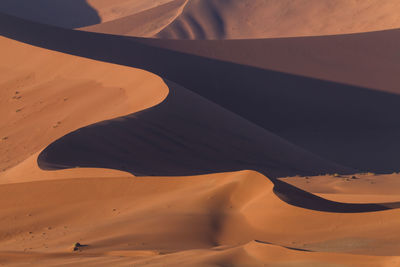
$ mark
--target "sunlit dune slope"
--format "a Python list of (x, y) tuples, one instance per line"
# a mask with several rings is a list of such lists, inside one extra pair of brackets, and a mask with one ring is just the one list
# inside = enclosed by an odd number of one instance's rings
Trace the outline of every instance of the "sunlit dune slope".
[[(124, 177), (57, 180), (5, 185), (0, 185), (0, 207), (6, 217), (0, 223), (0, 251), (0, 262), (8, 264), (22, 264), (32, 261), (42, 264), (90, 264), (98, 266), (135, 264), (189, 266), (214, 266), (224, 264), (249, 264), (254, 267), (269, 264), (298, 265), (335, 263), (368, 266), (395, 266), (399, 261), (399, 257), (390, 257), (398, 254), (399, 244), (393, 232), (397, 230), (399, 210), (357, 214), (326, 213), (301, 209), (285, 204), (273, 192), (273, 185), (263, 175), (250, 171), (187, 177), (150, 177), (136, 178)], [(75, 241), (88, 246), (79, 253), (72, 253), (71, 246)], [(375, 221), (385, 222), (385, 228)], [(26, 251), (22, 255), (16, 251)]]
[(0, 125), (0, 171), (1, 173), (39, 151), (52, 142), (66, 134), (81, 127), (100, 121), (117, 117), (150, 107), (159, 103), (168, 95), (168, 89), (162, 79), (145, 71), (77, 57), (43, 49), (20, 43), (0, 36), (1, 57), (0, 64), (0, 112), (1, 116)]

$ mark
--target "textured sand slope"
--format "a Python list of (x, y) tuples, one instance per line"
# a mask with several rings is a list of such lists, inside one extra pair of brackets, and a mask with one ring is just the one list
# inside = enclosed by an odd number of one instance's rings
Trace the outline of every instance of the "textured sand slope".
[[(217, 266), (223, 264), (262, 266), (266, 264), (291, 264), (296, 266), (330, 263), (369, 266), (395, 266), (399, 261), (399, 257), (388, 257), (398, 254), (399, 245), (392, 233), (397, 229), (399, 210), (360, 214), (340, 214), (310, 211), (289, 206), (276, 197), (272, 190), (273, 184), (256, 172), (243, 171), (235, 173), (225, 173), (191, 177), (168, 178), (158, 177), (128, 178), (130, 177), (75, 179), (4, 185), (0, 186), (0, 206), (6, 216), (1, 222), (0, 263), (23, 265), (28, 262), (53, 265), (62, 263), (67, 265), (80, 264), (100, 266), (133, 264), (161, 266), (165, 264), (178, 266)], [(72, 253), (71, 244), (78, 241), (89, 246), (79, 253)], [(325, 252), (319, 253), (292, 250), (278, 246), (299, 249)], [(379, 256), (358, 256), (345, 253), (383, 255)], [(385, 221), (385, 228), (375, 222)], [(25, 251), (24, 255), (16, 251)]]
[(185, 39), (236, 39), (267, 38), (322, 35), (341, 34), (372, 31), (396, 28), (400, 26), (400, 20), (397, 14), (400, 10), (400, 3), (395, 0), (367, 0), (363, 1), (353, 0), (328, 0), (324, 1), (316, 0), (230, 0), (223, 1), (214, 0), (190, 0), (183, 12), (173, 23), (156, 36), (162, 38)]

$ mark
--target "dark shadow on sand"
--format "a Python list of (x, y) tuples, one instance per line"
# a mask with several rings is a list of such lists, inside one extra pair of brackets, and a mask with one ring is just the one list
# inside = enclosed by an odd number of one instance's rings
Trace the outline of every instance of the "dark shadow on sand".
[(77, 28), (100, 23), (101, 20), (96, 10), (91, 7), (85, 0), (0, 0), (0, 12), (12, 15), (29, 20), (46, 24), (67, 28)]
[(292, 205), (313, 210), (344, 213), (377, 211), (400, 207), (400, 203), (380, 204), (349, 204), (330, 201), (314, 195), (274, 178), (302, 173), (314, 174), (319, 172), (352, 171), (323, 160), (286, 142), (282, 139), (205, 99), (171, 82), (166, 81), (170, 89), (170, 93), (167, 99), (159, 105), (131, 115), (90, 125), (68, 134), (54, 142), (41, 152), (38, 158), (38, 164), (41, 169), (52, 170), (79, 167), (111, 168), (129, 172), (139, 176), (182, 176), (250, 169), (258, 171), (269, 177), (274, 184), (274, 191), (279, 198)]

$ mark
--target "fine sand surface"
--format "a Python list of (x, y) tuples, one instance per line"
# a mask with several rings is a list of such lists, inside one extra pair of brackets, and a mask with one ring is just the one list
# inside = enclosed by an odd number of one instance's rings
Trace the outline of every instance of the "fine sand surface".
[[(239, 266), (329, 266), (395, 266), (400, 263), (399, 248), (398, 236), (392, 234), (398, 229), (399, 210), (365, 213), (327, 213), (297, 208), (284, 203), (272, 192), (273, 184), (260, 174), (250, 171), (187, 177), (149, 177), (135, 178), (127, 176), (107, 178), (83, 178), (0, 185), (0, 205), (4, 218), (1, 222), (0, 263), (10, 265), (38, 264), (43, 265), (98, 265), (179, 266), (216, 266), (233, 264)], [(80, 252), (72, 252), (72, 245), (75, 241), (85, 245)]]
[[(400, 216), (399, 171), (400, 141), (399, 55), (400, 30), (387, 30), (398, 26), (397, 1), (305, 1), (121, 0), (60, 1), (58, 5), (46, 0), (30, 1), (5, 1), (0, 4), (0, 10), (18, 17), (0, 14), (0, 266), (321, 266), (358, 266), (385, 267), (400, 266), (400, 239), (397, 234)], [(253, 38), (316, 35), (362, 32), (382, 29), (386, 31), (329, 36), (248, 40)], [(170, 38), (183, 39), (248, 39), (241, 40), (165, 40)], [(148, 39), (117, 35), (156, 36), (161, 39)], [(29, 11), (19, 8), (25, 4), (36, 8)]]

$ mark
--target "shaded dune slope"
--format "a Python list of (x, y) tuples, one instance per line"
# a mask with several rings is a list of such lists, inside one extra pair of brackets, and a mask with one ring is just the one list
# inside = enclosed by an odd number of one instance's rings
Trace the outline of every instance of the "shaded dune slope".
[(81, 167), (99, 167), (124, 170), (139, 176), (179, 176), (248, 169), (258, 170), (270, 177), (278, 177), (295, 175), (299, 173), (317, 174), (323, 172), (352, 172), (353, 170), (330, 163), (292, 145), (284, 140), (205, 99), (171, 82), (166, 81), (170, 91), (167, 99), (155, 107), (113, 120), (98, 123), (78, 130), (63, 137), (49, 146), (39, 155), (38, 162), (40, 167), (46, 169)]
[(86, 0), (75, 0), (71, 1), (65, 0), (9, 0), (2, 0), (0, 3), (0, 11), (5, 13), (26, 19), (46, 24), (58, 26), (66, 28), (77, 28), (100, 23), (101, 19), (96, 10), (89, 5)]
[[(391, 172), (399, 169), (397, 158), (400, 148), (397, 138), (400, 122), (396, 115), (400, 111), (399, 98), (397, 94), (398, 75), (394, 73), (400, 61), (396, 56), (400, 39), (398, 30), (355, 35), (306, 38), (244, 41), (197, 41), (193, 43), (186, 41), (158, 41), (65, 30), (26, 22), (9, 16), (1, 15), (0, 32), (6, 36), (47, 48), (109, 62), (146, 69), (178, 84), (273, 133), (283, 137), (289, 141), (321, 156), (343, 165), (359, 169), (381, 172)], [(348, 75), (348, 71), (331, 71), (338, 66), (346, 66), (348, 63), (355, 72), (354, 80)], [(249, 66), (246, 58), (255, 58), (260, 57), (253, 66)], [(330, 42), (328, 55), (322, 47)], [(228, 55), (235, 55), (231, 62), (227, 62)], [(227, 50), (219, 56), (218, 52), (222, 51), (224, 46)], [(290, 63), (291, 58), (296, 59), (293, 67)], [(364, 51), (366, 56), (363, 60), (359, 60)], [(375, 65), (365, 63), (374, 59)], [(44, 33), (52, 38), (42, 37)]]

